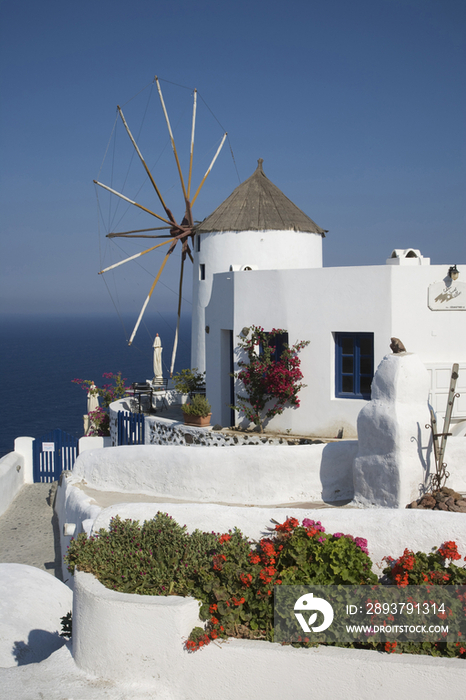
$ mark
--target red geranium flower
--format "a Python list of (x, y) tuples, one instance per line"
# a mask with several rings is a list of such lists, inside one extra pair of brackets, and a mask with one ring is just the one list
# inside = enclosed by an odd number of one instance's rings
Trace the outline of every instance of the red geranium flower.
[(248, 573), (249, 574), (243, 574), (240, 574), (240, 579), (244, 586), (248, 587), (251, 585), (252, 579), (252, 575)]
[(213, 569), (217, 571), (221, 571), (222, 570), (224, 561), (226, 561), (226, 556), (224, 555), (214, 555), (213, 558)]
[(461, 556), (458, 552), (456, 543), (453, 541), (446, 541), (438, 550), (438, 552), (443, 559), (457, 560), (461, 558)]

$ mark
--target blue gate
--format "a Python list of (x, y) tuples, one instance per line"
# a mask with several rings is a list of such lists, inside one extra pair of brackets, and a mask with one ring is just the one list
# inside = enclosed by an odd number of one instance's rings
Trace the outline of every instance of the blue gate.
[(135, 414), (118, 411), (118, 445), (125, 445), (144, 444), (145, 440), (145, 428), (144, 413)]
[(33, 477), (35, 483), (53, 482), (59, 479), (62, 471), (72, 469), (78, 453), (78, 438), (67, 433), (59, 429), (55, 429), (49, 433), (35, 440), (33, 444)]

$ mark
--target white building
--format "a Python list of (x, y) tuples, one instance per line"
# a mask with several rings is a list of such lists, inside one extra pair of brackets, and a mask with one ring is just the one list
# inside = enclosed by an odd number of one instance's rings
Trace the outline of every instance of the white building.
[(310, 344), (300, 353), (305, 386), (300, 393), (301, 407), (287, 409), (268, 423), (267, 430), (322, 437), (356, 436), (356, 417), (370, 396), (370, 382), (379, 362), (389, 351), (390, 337), (400, 338), (409, 352), (417, 353), (428, 369), (431, 377), (431, 402), (440, 416), (445, 411), (452, 364), (460, 362), (460, 376), (457, 387), (462, 394), (455, 407), (454, 421), (466, 420), (466, 282), (448, 276), (451, 265), (434, 265), (417, 250), (395, 250), (384, 264), (374, 266), (322, 268), (322, 240), (326, 233), (290, 201), (264, 174), (260, 159), (257, 170), (226, 199), (197, 229), (194, 259), (192, 365), (206, 371), (207, 396), (212, 405), (212, 422), (229, 426), (241, 421), (229, 406), (235, 402), (235, 385), (230, 373), (237, 369), (237, 337), (250, 325), (287, 329), (290, 346), (299, 340), (309, 340)]

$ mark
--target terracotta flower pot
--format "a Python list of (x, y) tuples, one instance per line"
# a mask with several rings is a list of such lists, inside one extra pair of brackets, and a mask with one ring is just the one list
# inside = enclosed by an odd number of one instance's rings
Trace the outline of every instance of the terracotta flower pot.
[(211, 416), (212, 414), (210, 413), (206, 416), (201, 416), (184, 413), (184, 421), (185, 425), (199, 427), (206, 427), (210, 425)]

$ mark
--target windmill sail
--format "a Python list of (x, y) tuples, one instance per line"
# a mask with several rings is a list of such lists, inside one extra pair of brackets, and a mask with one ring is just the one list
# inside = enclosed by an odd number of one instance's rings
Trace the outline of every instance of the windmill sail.
[(178, 342), (181, 311), (184, 267), (186, 256), (193, 260), (188, 238), (194, 238), (194, 226), (191, 208), (197, 198), (221, 151), (227, 136), (225, 132), (211, 163), (191, 200), (192, 177), (197, 104), (197, 89), (193, 93), (193, 104), (189, 160), (189, 170), (186, 189), (185, 182), (167, 109), (158, 77), (156, 75), (154, 80), (167, 127), (184, 199), (184, 217), (180, 225), (168, 207), (124, 115), (120, 106), (117, 107), (118, 114), (133, 147), (150, 181), (165, 212), (164, 217), (113, 188), (97, 180), (94, 183), (120, 199), (165, 223), (169, 233), (162, 235), (149, 235), (148, 231), (156, 231), (162, 229), (134, 229), (126, 232), (106, 234), (110, 238), (137, 238), (158, 237), (168, 239), (163, 242), (128, 257), (101, 270), (99, 274), (113, 270), (129, 261), (133, 261), (165, 245), (171, 244), (156, 275), (144, 302), (129, 340), (128, 345), (132, 344), (146, 309), (164, 269), (177, 244), (181, 242), (181, 264), (178, 291), (177, 321), (170, 370), (170, 376), (173, 373)]

